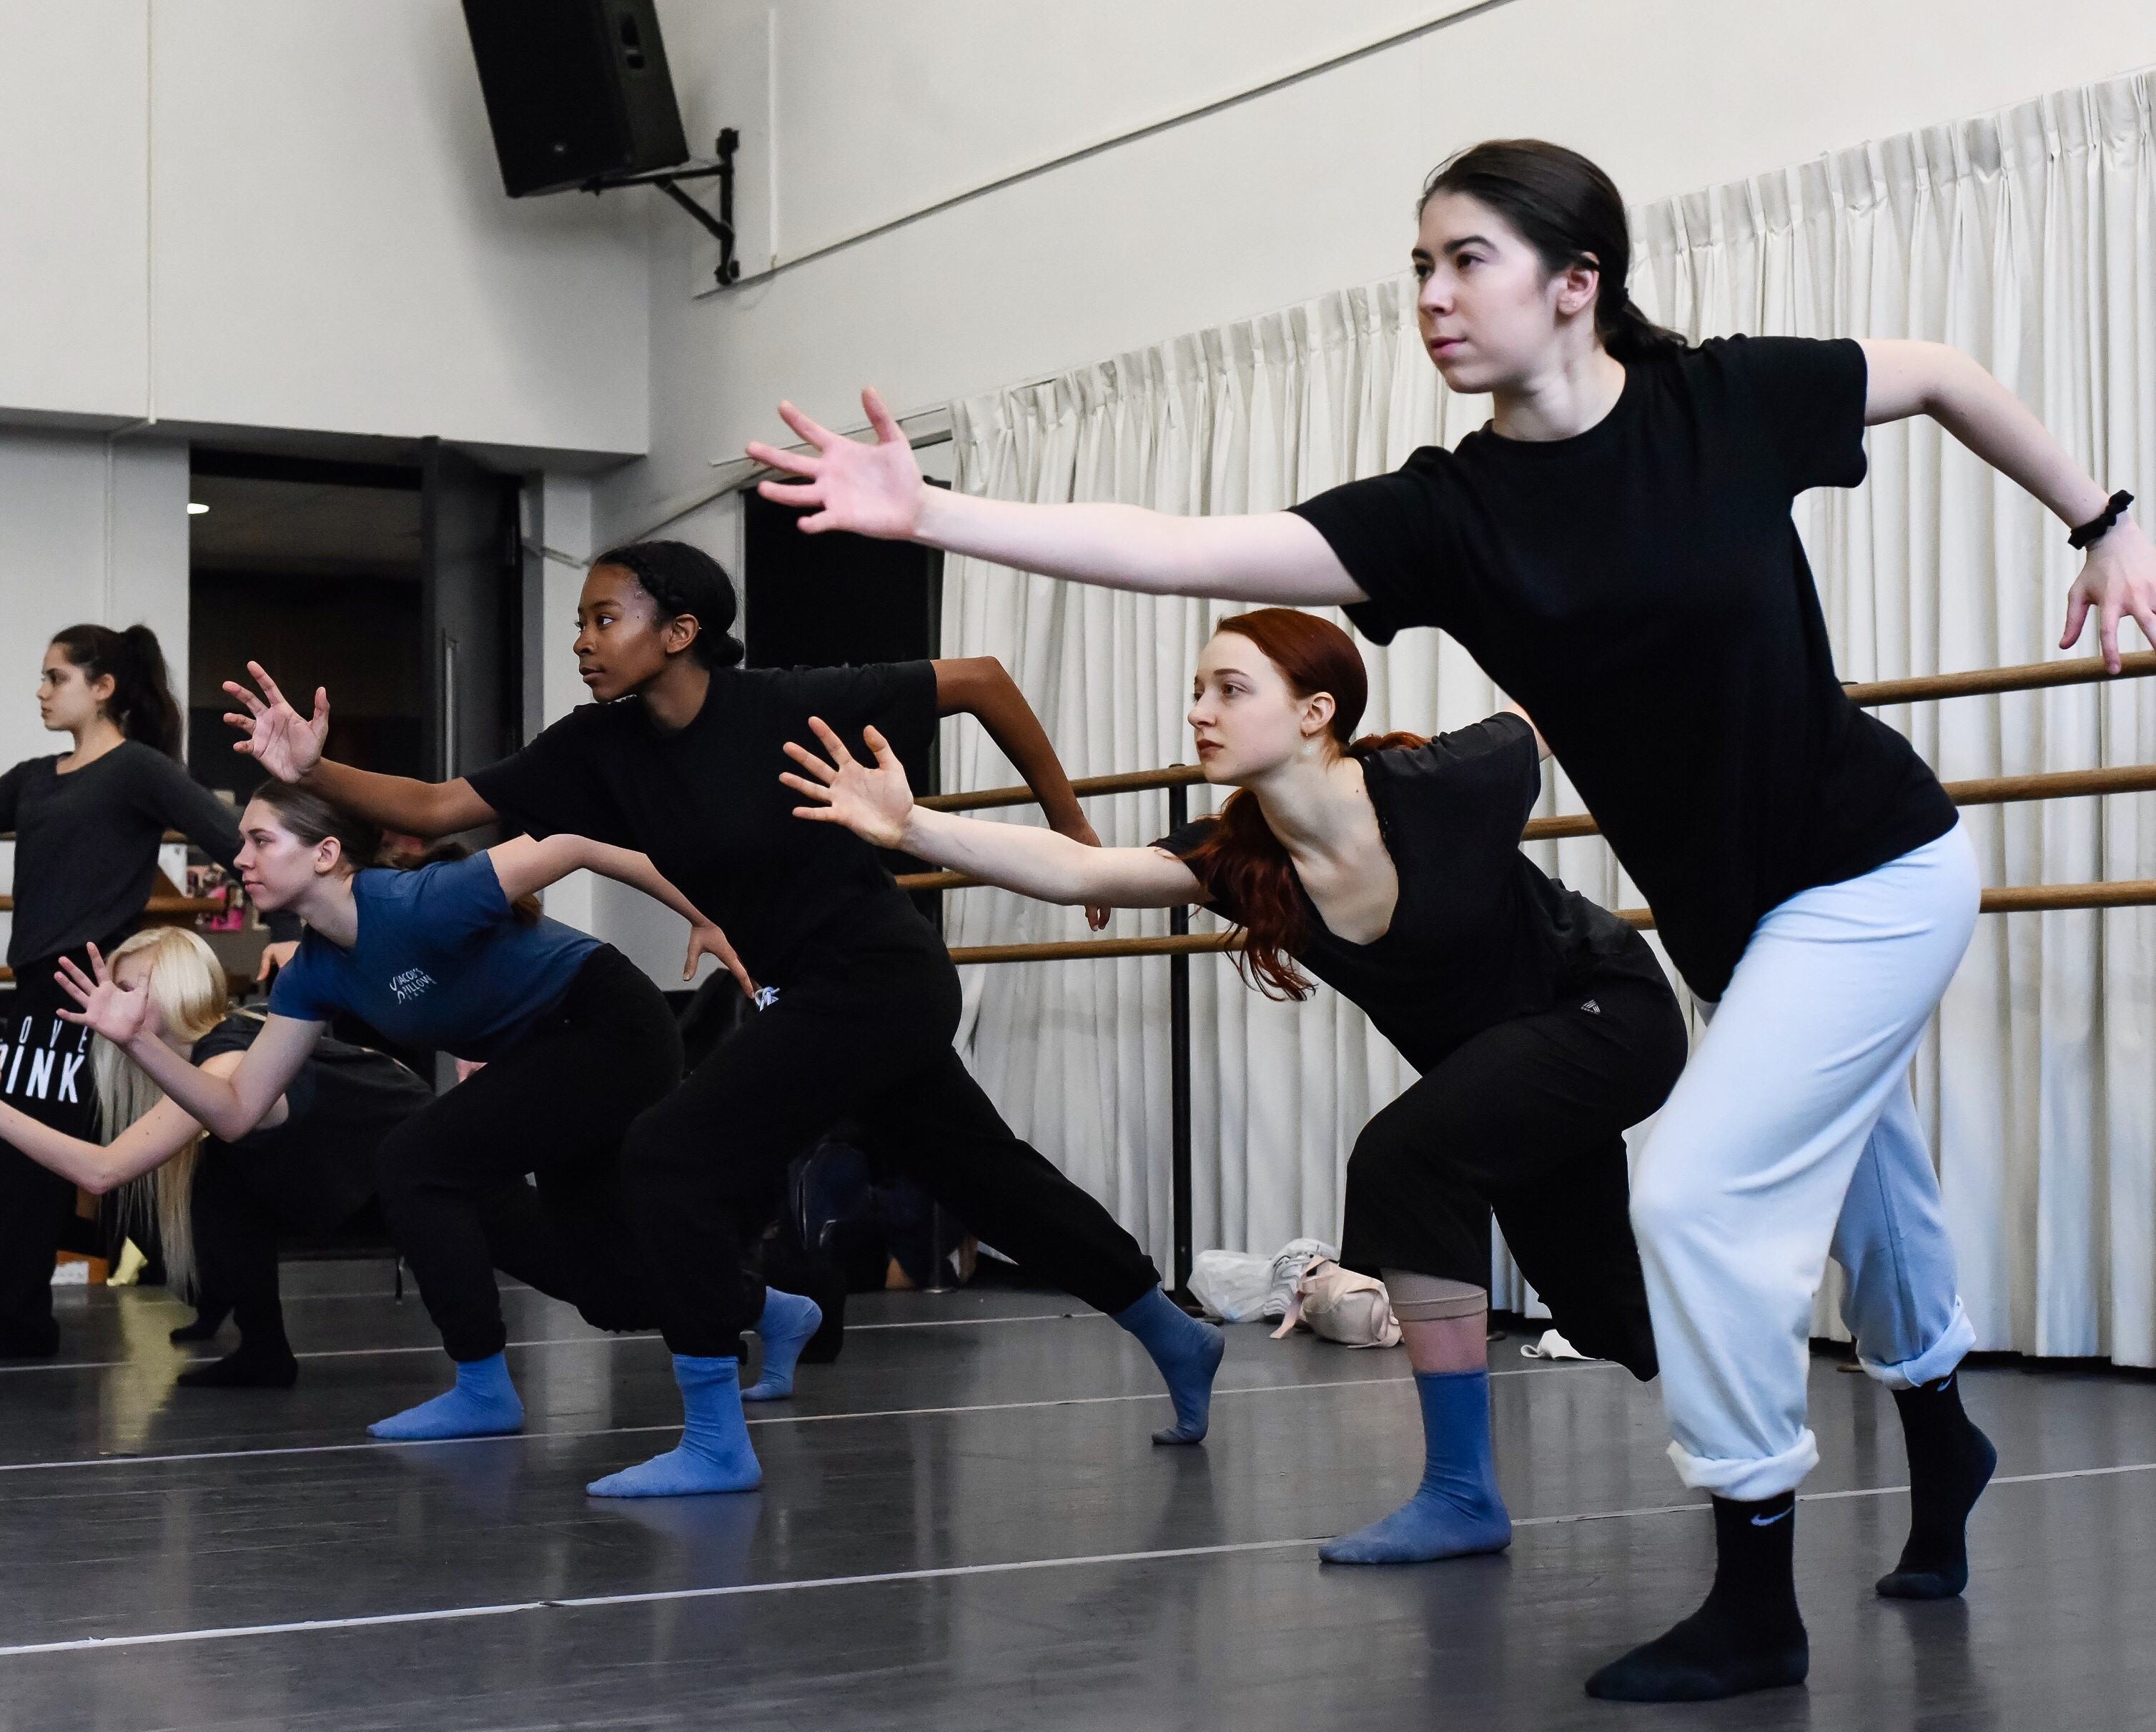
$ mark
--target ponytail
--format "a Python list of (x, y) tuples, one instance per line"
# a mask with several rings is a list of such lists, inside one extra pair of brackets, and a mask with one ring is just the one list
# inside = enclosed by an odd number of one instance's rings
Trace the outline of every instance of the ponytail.
[(171, 689), (166, 658), (154, 630), (139, 623), (119, 633), (101, 625), (85, 623), (67, 628), (51, 639), (90, 682), (111, 676), (115, 690), (104, 709), (123, 735), (177, 760), (182, 756), (184, 729), (180, 709)]

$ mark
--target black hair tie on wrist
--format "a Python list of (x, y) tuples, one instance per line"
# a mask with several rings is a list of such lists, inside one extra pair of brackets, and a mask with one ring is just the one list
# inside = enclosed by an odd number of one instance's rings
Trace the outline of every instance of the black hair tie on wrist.
[(2069, 536), (2070, 547), (2077, 551), (2084, 549), (2109, 530), (2133, 501), (2133, 495), (2123, 489), (2112, 494), (2103, 512), (2089, 521), (2071, 530)]

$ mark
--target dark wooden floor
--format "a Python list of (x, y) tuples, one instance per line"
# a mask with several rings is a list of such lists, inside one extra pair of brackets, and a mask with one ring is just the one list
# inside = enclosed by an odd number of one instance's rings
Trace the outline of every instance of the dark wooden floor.
[(584, 1481), (667, 1444), (679, 1409), (655, 1340), (597, 1337), (565, 1309), (525, 1291), (506, 1295), (529, 1432), (516, 1439), (401, 1448), (368, 1442), (362, 1424), (439, 1388), (447, 1370), (417, 1303), (393, 1304), (381, 1265), (316, 1264), (287, 1271), (302, 1382), (292, 1393), (176, 1391), (165, 1331), (184, 1313), (155, 1291), (67, 1294), (57, 1363), (0, 1362), (0, 1728), (695, 1726), (1001, 1728), (1766, 1727), (2079, 1729), (2156, 1724), (2156, 1383), (2124, 1373), (1979, 1370), (1966, 1376), (1969, 1405), (2000, 1445), (2002, 1473), (1976, 1519), (1976, 1571), (1965, 1603), (1881, 1603), (1869, 1585), (1897, 1549), (1907, 1509), (1892, 1401), (1864, 1380), (1815, 1364), (1813, 1405), (1824, 1458), (1799, 1517), (1799, 1569), (1815, 1658), (1809, 1689), (1702, 1708), (1645, 1710), (1588, 1702), (1578, 1684), (1591, 1667), (1690, 1609), (1707, 1579), (1709, 1526), (1668, 1468), (1657, 1392), (1604, 1366), (1536, 1366), (1504, 1340), (1491, 1350), (1501, 1473), (1520, 1531), (1508, 1556), (1398, 1571), (1321, 1570), (1313, 1541), (1383, 1513), (1411, 1490), (1420, 1445), (1404, 1358), (1233, 1330), (1210, 1442), (1200, 1451), (1148, 1447), (1167, 1411), (1142, 1352), (1104, 1319), (1036, 1294), (892, 1296), (859, 1302), (845, 1355), (754, 1427), (767, 1479), (760, 1494), (632, 1505), (586, 1499)]

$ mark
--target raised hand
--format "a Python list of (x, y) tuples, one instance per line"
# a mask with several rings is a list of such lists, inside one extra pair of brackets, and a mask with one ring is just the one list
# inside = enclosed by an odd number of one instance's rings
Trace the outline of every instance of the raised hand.
[(693, 978), (701, 957), (708, 955), (716, 959), (737, 982), (744, 996), (753, 1000), (758, 990), (720, 925), (706, 920), (692, 925), (683, 975), (685, 982)]
[(121, 988), (114, 981), (99, 948), (93, 942), (87, 950), (95, 975), (85, 975), (70, 958), (61, 957), (54, 980), (82, 1008), (80, 1012), (58, 1011), (60, 1019), (89, 1028), (114, 1045), (123, 1048), (141, 1034), (156, 1035), (160, 1027), (156, 1005), (145, 990)]
[(861, 397), (875, 440), (860, 442), (827, 429), (786, 401), (778, 409), (788, 426), (814, 448), (809, 453), (784, 451), (761, 442), (752, 442), (745, 448), (752, 459), (788, 474), (803, 478), (806, 484), (764, 481), (757, 490), (773, 503), (819, 509), (798, 524), (808, 534), (839, 529), (882, 539), (908, 540), (918, 529), (924, 481), (908, 440), (876, 392), (868, 388)]
[(779, 780), (813, 802), (793, 809), (797, 818), (841, 823), (877, 847), (902, 849), (913, 800), (904, 769), (881, 733), (871, 725), (864, 730), (864, 740), (875, 756), (874, 767), (862, 765), (852, 756), (842, 739), (819, 717), (810, 717), (809, 725), (830, 756), (828, 762), (798, 743), (786, 742), (784, 751), (810, 772), (808, 777), (783, 771)]
[(234, 743), (234, 751), (254, 757), (266, 773), (287, 784), (300, 781), (321, 758), (328, 727), (330, 708), (326, 689), (317, 687), (311, 718), (301, 716), (286, 699), (275, 681), (258, 663), (249, 661), (247, 670), (260, 688), (260, 696), (236, 682), (226, 682), (223, 689), (246, 708), (247, 714), (228, 712), (223, 719), (248, 736)]

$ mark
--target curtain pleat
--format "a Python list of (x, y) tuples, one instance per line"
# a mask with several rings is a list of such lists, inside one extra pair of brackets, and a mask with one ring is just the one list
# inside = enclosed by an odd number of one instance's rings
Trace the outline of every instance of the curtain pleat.
[[(2156, 504), (2156, 75), (2097, 84), (1635, 209), (1633, 295), (1650, 315), (1695, 339), (1733, 332), (1938, 339), (1968, 351), (2015, 392), (2102, 481)], [(2156, 1366), (2156, 926), (2149, 910), (1987, 916), (1919, 1057), (1916, 1082), (1961, 1254), (1964, 1299), (1983, 1346)], [(952, 406), (961, 490), (1033, 501), (1119, 500), (1184, 515), (1271, 510), (1457, 438), (1487, 418), (1487, 401), (1446, 392), (1417, 339), (1412, 283), (1403, 278), (1348, 290)], [(1866, 679), (2053, 658), (2064, 593), (2077, 566), (2054, 520), (1927, 419), (1873, 429), (1866, 484), (1806, 494), (1796, 507), (1844, 678)], [(1224, 957), (1193, 959), (1196, 1243), (1267, 1251), (1303, 1232), (1337, 1240), (1343, 1167), (1362, 1123), (1414, 1079), (1395, 1051), (1327, 988), (1301, 1006), (1276, 1004), (1245, 986)], [(1165, 1265), (1169, 1247), (1168, 966), (1160, 958), (969, 969), (962, 1048), (1014, 1126), (1114, 1211)], [(945, 577), (945, 653), (1001, 656), (1034, 702), (1074, 776), (1180, 761), (1189, 669), (1224, 605), (1118, 594), (952, 559)], [(2156, 705), (2142, 680), (1885, 710), (1947, 779), (2156, 761)], [(1991, 884), (2156, 877), (2156, 796), (1971, 808), (1967, 819)], [(1363, 648), (1372, 672), (1368, 728), (1437, 731), (1486, 715), (1497, 694), (1463, 649), (1436, 632)], [(1077, 915), (987, 889), (949, 899), (954, 945), (1082, 935)], [(1599, 839), (1531, 845), (1537, 862), (1609, 906), (1641, 900)], [(1089, 802), (1104, 843), (1139, 846), (1167, 828), (1158, 792)], [(977, 729), (946, 725), (948, 786), (990, 787), (1014, 774)], [(1539, 1311), (1499, 1246), (1493, 1249), (1493, 1302)], [(1582, 810), (1568, 781), (1552, 774), (1541, 810)], [(1165, 932), (1166, 915), (1124, 913), (1113, 931)], [(1814, 1326), (1837, 1334), (1831, 1276)]]

